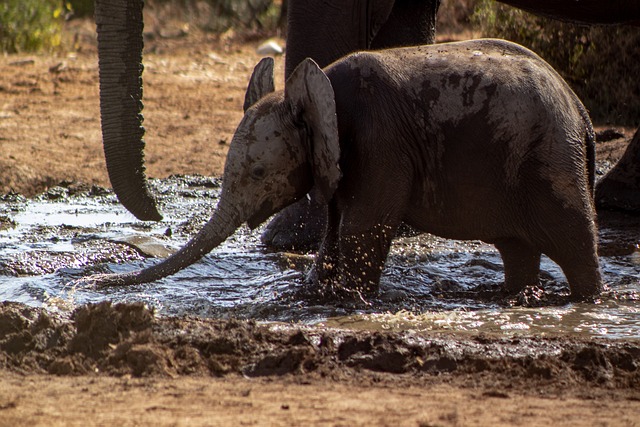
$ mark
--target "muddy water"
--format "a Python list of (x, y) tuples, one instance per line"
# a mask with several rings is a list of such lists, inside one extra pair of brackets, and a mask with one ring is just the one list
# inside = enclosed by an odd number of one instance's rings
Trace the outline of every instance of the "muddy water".
[(14, 195), (4, 196), (0, 204), (0, 300), (16, 301), (67, 313), (78, 305), (110, 299), (114, 301), (143, 301), (156, 308), (160, 314), (253, 318), (266, 321), (306, 322), (359, 329), (391, 329), (479, 331), (529, 335), (567, 333), (614, 338), (640, 338), (640, 252), (636, 249), (640, 238), (640, 219), (601, 215), (601, 258), (604, 277), (610, 289), (594, 304), (569, 302), (567, 285), (559, 268), (547, 258), (542, 263), (542, 287), (528, 289), (515, 297), (502, 294), (503, 269), (499, 255), (492, 246), (479, 242), (457, 242), (426, 235), (399, 238), (394, 244), (382, 281), (380, 295), (376, 300), (333, 304), (315, 300), (306, 290), (305, 273), (313, 259), (311, 255), (273, 253), (260, 245), (259, 230), (252, 232), (244, 228), (197, 264), (169, 278), (150, 284), (127, 288), (93, 289), (69, 285), (74, 279), (96, 272), (121, 272), (150, 265), (179, 248), (208, 218), (217, 200), (220, 182), (215, 179), (196, 177), (176, 177), (152, 183), (162, 202), (165, 220), (157, 225), (138, 222), (120, 206), (113, 195), (104, 189), (70, 185), (55, 188), (33, 200)]

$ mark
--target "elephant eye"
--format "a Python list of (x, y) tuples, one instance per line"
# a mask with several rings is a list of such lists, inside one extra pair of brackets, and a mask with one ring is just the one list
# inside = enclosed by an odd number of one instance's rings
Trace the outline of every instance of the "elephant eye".
[(257, 180), (262, 179), (266, 176), (266, 171), (263, 165), (256, 165), (251, 169), (251, 177)]

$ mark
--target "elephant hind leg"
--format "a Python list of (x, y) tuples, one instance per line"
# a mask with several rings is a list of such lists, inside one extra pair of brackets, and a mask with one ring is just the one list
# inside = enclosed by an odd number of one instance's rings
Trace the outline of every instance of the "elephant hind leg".
[(560, 251), (556, 250), (544, 251), (548, 256), (561, 267), (566, 277), (570, 287), (572, 298), (580, 300), (592, 298), (600, 293), (603, 287), (595, 242), (591, 242), (583, 240), (578, 248), (574, 247)]
[(502, 257), (505, 271), (505, 287), (509, 293), (518, 293), (527, 286), (532, 285), (537, 285), (539, 281), (539, 269), (541, 252), (522, 240), (514, 238), (502, 239), (494, 243)]
[[(557, 209), (555, 218), (552, 224), (547, 224), (547, 228), (540, 230), (539, 236), (543, 236), (544, 240), (539, 242), (541, 251), (562, 268), (570, 287), (572, 298), (577, 299), (587, 299), (599, 294), (603, 287), (597, 252), (597, 232), (592, 215), (580, 215), (573, 211), (565, 209)], [(592, 209), (591, 206), (585, 206), (585, 210)]]

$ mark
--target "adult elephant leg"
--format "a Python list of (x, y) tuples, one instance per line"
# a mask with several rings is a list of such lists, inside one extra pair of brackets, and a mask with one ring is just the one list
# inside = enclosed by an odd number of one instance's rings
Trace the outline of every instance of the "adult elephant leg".
[(326, 205), (320, 202), (313, 189), (308, 196), (301, 199), (283, 210), (272, 219), (265, 229), (260, 240), (266, 245), (279, 250), (317, 250), (322, 241), (327, 222)]
[(161, 220), (154, 197), (150, 194), (145, 174), (144, 159), (144, 129), (142, 125), (142, 52), (143, 44), (142, 33), (143, 27), (142, 16), (143, 0), (95, 0), (95, 16), (97, 28), (98, 42), (100, 89), (100, 104), (104, 150), (109, 177), (113, 188), (121, 203), (140, 220)]
[(640, 213), (640, 127), (635, 134), (625, 152), (618, 162), (597, 184), (595, 197), (596, 205), (599, 209), (608, 209), (632, 211)]
[(370, 48), (377, 49), (435, 43), (436, 39), (436, 16), (439, 8), (440, 0), (396, 0), (394, 6), (388, 19), (373, 39)]

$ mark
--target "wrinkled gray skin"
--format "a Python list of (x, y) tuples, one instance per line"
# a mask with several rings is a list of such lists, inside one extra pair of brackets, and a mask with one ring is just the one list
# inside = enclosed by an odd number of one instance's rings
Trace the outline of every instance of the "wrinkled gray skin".
[(640, 25), (640, 2), (633, 0), (523, 0), (500, 0), (500, 2), (529, 12), (553, 19), (582, 24), (619, 24)]
[[(100, 78), (100, 99), (103, 139), (106, 163), (112, 186), (121, 203), (140, 220), (158, 220), (162, 218), (153, 195), (149, 190), (145, 174), (142, 105), (143, 0), (95, 0), (95, 15), (97, 28)], [(285, 78), (305, 57), (312, 57), (324, 66), (343, 55), (357, 50), (415, 44), (432, 43), (435, 39), (435, 27), (436, 13), (440, 0), (289, 0), (287, 49)], [(316, 236), (323, 228), (315, 227)]]
[[(327, 0), (291, 1), (289, 13), (289, 32), (287, 41), (286, 76), (304, 57), (312, 57), (322, 68), (345, 54), (358, 50), (434, 43), (435, 39), (435, 17), (440, 1), (407, 0), (392, 2), (385, 1), (369, 2), (358, 0), (341, 0), (341, 7), (329, 7)], [(501, 2), (550, 18), (582, 24), (617, 24), (640, 25), (640, 2), (624, 0), (501, 0)], [(320, 204), (313, 190), (310, 199), (305, 198), (281, 212), (268, 224), (262, 236), (262, 242), (277, 249), (316, 249), (321, 240), (326, 222), (326, 207)], [(640, 130), (624, 157), (612, 171), (600, 181), (597, 191), (597, 203), (602, 207), (640, 211)]]
[[(441, 0), (300, 0), (290, 0), (288, 11), (288, 26), (285, 80), (300, 62), (308, 57), (313, 59), (320, 67), (324, 67), (345, 55), (356, 51), (435, 43), (436, 16)], [(318, 249), (326, 227), (326, 207), (317, 191), (313, 190), (310, 194), (276, 215), (267, 226), (261, 237), (263, 243), (273, 248), (289, 250)]]
[[(602, 287), (596, 249), (593, 200), (594, 158), (594, 133), (583, 105), (553, 69), (533, 53), (517, 45), (499, 40), (480, 40), (348, 55), (322, 71), (313, 60), (304, 60), (287, 81), (284, 92), (269, 93), (248, 109), (230, 144), (220, 202), (212, 219), (181, 251), (157, 265), (144, 270), (122, 275), (93, 276), (87, 279), (99, 285), (139, 283), (156, 280), (190, 265), (225, 239), (245, 221), (252, 228), (315, 187), (330, 209), (327, 231), (312, 274), (313, 280), (328, 293), (375, 293), (392, 238), (402, 220), (420, 230), (455, 239), (479, 239), (495, 244), (504, 259), (506, 288), (513, 293), (538, 282), (540, 255), (545, 253), (562, 267), (575, 298), (586, 298), (599, 293)], [(251, 86), (273, 67), (271, 60), (264, 60), (255, 70)], [(264, 92), (250, 87), (250, 93)]]
[[(547, 17), (582, 24), (623, 24), (635, 26), (640, 26), (640, 1), (618, 0), (579, 0), (501, 0), (501, 2)], [(624, 154), (617, 164), (598, 182), (595, 195), (595, 202), (599, 209), (609, 209), (640, 213), (640, 128), (638, 128)]]
[[(100, 78), (100, 98), (103, 140), (107, 167), (112, 186), (122, 204), (138, 218), (144, 220), (161, 220), (154, 197), (147, 187), (144, 162), (142, 99), (143, 0), (95, 0), (95, 16), (97, 25)], [(359, 50), (434, 43), (436, 15), (441, 0), (289, 0), (287, 49), (285, 78), (305, 57), (310, 57), (323, 67), (346, 54)], [(581, 23), (620, 24), (640, 25), (640, 2), (624, 0), (503, 0), (501, 2), (552, 18)], [(311, 201), (303, 198), (300, 203), (280, 214), (267, 228), (262, 240), (268, 245), (280, 248), (296, 248), (317, 247), (326, 221), (326, 209), (312, 191)], [(617, 167), (599, 183), (597, 201), (602, 206), (640, 211), (640, 142), (640, 130)]]

